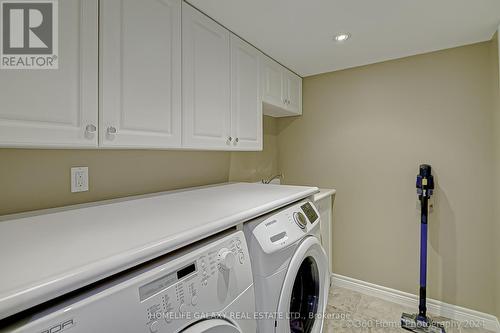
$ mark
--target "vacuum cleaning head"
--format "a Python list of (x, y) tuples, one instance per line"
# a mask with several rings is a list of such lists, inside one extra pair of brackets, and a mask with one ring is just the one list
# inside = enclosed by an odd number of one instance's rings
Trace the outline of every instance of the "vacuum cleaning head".
[(445, 333), (445, 329), (443, 325), (437, 322), (432, 321), (429, 317), (422, 317), (415, 314), (409, 314), (403, 313), (401, 320), (401, 327), (406, 330), (418, 333)]

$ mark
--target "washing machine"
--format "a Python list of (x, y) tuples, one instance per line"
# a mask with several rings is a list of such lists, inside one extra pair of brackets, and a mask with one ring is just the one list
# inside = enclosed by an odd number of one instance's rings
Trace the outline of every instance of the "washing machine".
[(289, 206), (245, 224), (244, 231), (248, 243), (253, 272), (256, 301), (256, 313), (258, 333), (299, 333), (322, 332), (324, 312), (327, 304), (330, 282), (327, 256), (321, 245), (319, 236), (320, 230), (320, 217), (318, 211), (312, 202), (306, 200)]
[(135, 333), (143, 332), (150, 333), (256, 333), (254, 288), (248, 250), (243, 231), (234, 231), (225, 233), (147, 263), (78, 292), (41, 309), (23, 314), (2, 331), (11, 332), (53, 333), (57, 332), (80, 333), (102, 333), (106, 332)]

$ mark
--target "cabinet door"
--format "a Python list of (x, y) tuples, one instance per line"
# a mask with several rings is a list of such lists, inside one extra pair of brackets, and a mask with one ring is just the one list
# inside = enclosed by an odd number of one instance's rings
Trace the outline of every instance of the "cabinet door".
[(233, 149), (240, 150), (262, 150), (262, 106), (260, 88), (260, 52), (252, 46), (234, 35), (231, 35), (231, 108), (231, 131), (234, 138), (233, 145)]
[(230, 135), (230, 32), (203, 14), (183, 2), (182, 38), (183, 52), (183, 146), (187, 148), (212, 149), (221, 149), (226, 150), (231, 148)]
[(294, 115), (298, 115), (302, 114), (302, 79), (298, 76), (292, 72), (286, 71), (284, 75), (285, 75), (285, 84), (287, 93), (286, 94), (286, 109)]
[(101, 81), (102, 85), (100, 123), (100, 142), (103, 147), (158, 148), (180, 147), (181, 141), (181, 0), (102, 0), (101, 5)]
[(97, 90), (98, 76), (98, 24), (97, 20), (98, 6), (97, 0), (66, 0), (58, 2), (58, 52), (59, 69), (16, 70), (18, 69), (0, 70), (0, 147), (97, 147), (98, 92)]
[(276, 107), (284, 107), (285, 90), (284, 81), (283, 70), (282, 66), (277, 63), (273, 60), (265, 56), (262, 56), (262, 68), (261, 72), (262, 78), (262, 101)]

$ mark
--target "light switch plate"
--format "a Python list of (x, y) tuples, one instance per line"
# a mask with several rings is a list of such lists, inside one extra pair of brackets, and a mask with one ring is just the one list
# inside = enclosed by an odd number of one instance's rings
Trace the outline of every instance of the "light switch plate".
[(81, 192), (88, 191), (88, 182), (89, 184), (88, 177), (88, 167), (74, 167), (72, 168), (71, 169), (71, 192)]

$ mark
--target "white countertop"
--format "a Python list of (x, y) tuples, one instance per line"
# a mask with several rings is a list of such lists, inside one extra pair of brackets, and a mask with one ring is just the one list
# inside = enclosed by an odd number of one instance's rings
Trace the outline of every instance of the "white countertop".
[(0, 222), (0, 319), (64, 294), (189, 244), (293, 202), (315, 194), (319, 189), (312, 187), (235, 183), (189, 190), (167, 192), (112, 202), (106, 202), (41, 213), (30, 216), (22, 215)]
[(336, 190), (335, 189), (331, 189), (321, 188), (319, 190), (314, 196), (313, 200), (316, 202), (324, 198), (329, 196), (333, 196), (336, 194)]

